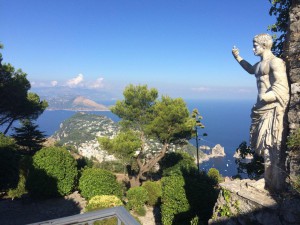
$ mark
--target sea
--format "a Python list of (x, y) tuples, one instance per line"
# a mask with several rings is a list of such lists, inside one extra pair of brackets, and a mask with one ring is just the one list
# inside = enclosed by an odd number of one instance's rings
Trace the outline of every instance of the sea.
[[(213, 158), (200, 164), (200, 169), (206, 171), (213, 167), (214, 168), (218, 169), (223, 176), (232, 176), (237, 174), (236, 164), (233, 155), (241, 142), (249, 140), (250, 114), (253, 104), (253, 100), (185, 100), (188, 108), (191, 111), (196, 108), (199, 110), (200, 114), (203, 118), (201, 121), (206, 128), (198, 130), (199, 138), (200, 136), (199, 146), (204, 145), (212, 147), (219, 143), (225, 149), (226, 157)], [(60, 124), (65, 120), (69, 118), (76, 113), (75, 111), (57, 110), (53, 111), (47, 110), (37, 119), (36, 123), (41, 131), (43, 131), (48, 137), (52, 135), (60, 128)], [(96, 111), (92, 113), (106, 116), (117, 122), (120, 119), (110, 111)], [(108, 101), (101, 104), (108, 105), (114, 105), (113, 101)], [(196, 145), (195, 138), (189, 141), (194, 145)], [(207, 136), (203, 136), (201, 135), (207, 132)]]

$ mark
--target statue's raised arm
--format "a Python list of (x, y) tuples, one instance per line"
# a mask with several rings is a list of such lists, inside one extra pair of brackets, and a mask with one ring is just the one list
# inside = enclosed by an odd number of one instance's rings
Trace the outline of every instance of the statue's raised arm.
[(239, 49), (234, 46), (232, 49), (232, 53), (234, 57), (241, 66), (250, 74), (254, 74), (255, 72), (255, 66), (253, 66), (248, 62), (242, 58), (239, 54)]

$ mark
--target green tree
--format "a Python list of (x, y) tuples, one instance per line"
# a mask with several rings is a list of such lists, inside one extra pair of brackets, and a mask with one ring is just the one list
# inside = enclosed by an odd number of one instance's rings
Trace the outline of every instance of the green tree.
[[(264, 161), (263, 157), (262, 157), (255, 153), (256, 152), (249, 147), (251, 146), (247, 146), (247, 144), (244, 140), (239, 146), (236, 150), (236, 152), (240, 154), (238, 158), (234, 161), (237, 165), (238, 174), (246, 174), (251, 178), (257, 178), (261, 176), (264, 172), (264, 167), (263, 163)], [(246, 156), (248, 155), (253, 156), (253, 157), (250, 162), (246, 161)]]
[(129, 165), (131, 161), (134, 156), (136, 151), (141, 145), (142, 144), (140, 139), (139, 139), (138, 135), (135, 131), (126, 129), (128, 130), (124, 131), (122, 131), (113, 139), (108, 138), (110, 137), (102, 137), (98, 138), (99, 142), (100, 142), (102, 147), (118, 158), (122, 163), (124, 167), (124, 172), (127, 165)]
[(20, 146), (20, 150), (24, 152), (32, 155), (43, 147), (42, 143), (45, 141), (45, 137), (44, 132), (42, 132), (38, 129), (38, 125), (36, 125), (30, 120), (22, 120), (21, 122), (22, 126), (19, 128), (14, 128), (15, 133), (11, 136), (16, 140), (16, 144)]
[(42, 114), (48, 105), (46, 101), (42, 101), (37, 94), (28, 92), (31, 87), (30, 82), (26, 79), (27, 74), (22, 71), (21, 69), (17, 70), (10, 64), (2, 64), (2, 55), (0, 55), (0, 100), (1, 98), (0, 107), (0, 126), (7, 124), (4, 134), (6, 134), (14, 121), (25, 119), (37, 119), (40, 114)]
[(274, 53), (278, 56), (282, 56), (284, 43), (285, 42), (288, 28), (289, 14), (289, 9), (291, 5), (292, 1), (293, 0), (270, 0), (268, 1), (272, 4), (269, 11), (270, 16), (275, 16), (276, 18), (276, 23), (269, 26), (268, 29), (274, 33), (275, 41), (274, 39), (274, 44), (272, 49)]
[[(140, 180), (144, 180), (147, 178), (144, 175), (148, 172), (161, 160), (168, 150), (171, 143), (187, 144), (187, 140), (192, 136), (192, 120), (189, 116), (189, 112), (184, 101), (180, 98), (174, 99), (163, 95), (159, 101), (157, 89), (148, 89), (147, 85), (128, 85), (124, 91), (124, 100), (118, 101), (111, 111), (121, 118), (120, 124), (124, 130), (118, 135), (134, 135), (135, 137), (128, 140), (127, 149), (124, 147), (127, 140), (119, 137), (114, 138), (116, 142), (106, 139), (105, 147), (110, 146), (106, 149), (113, 153), (119, 151), (123, 151), (123, 153), (119, 153), (119, 155), (126, 155), (126, 151), (130, 157), (130, 158), (135, 160), (138, 170), (132, 177), (130, 181), (132, 187), (140, 185)], [(149, 157), (146, 140), (152, 138), (163, 145), (161, 149)], [(100, 139), (100, 143), (103, 147), (103, 143)], [(116, 144), (117, 141), (120, 145)]]

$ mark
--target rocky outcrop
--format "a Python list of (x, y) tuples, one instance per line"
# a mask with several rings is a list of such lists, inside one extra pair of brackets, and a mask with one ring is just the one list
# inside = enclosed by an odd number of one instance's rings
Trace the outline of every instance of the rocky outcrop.
[(204, 153), (201, 156), (199, 163), (201, 163), (205, 161), (207, 161), (212, 158), (222, 157), (226, 156), (225, 152), (224, 147), (223, 147), (219, 144), (218, 144), (211, 148), (208, 146), (204, 146), (204, 145), (199, 147), (199, 149)]
[(293, 196), (285, 196), (284, 198), (271, 195), (268, 191), (264, 189), (265, 183), (264, 179), (258, 180), (258, 181), (247, 179), (242, 180), (228, 180), (220, 184), (221, 188), (217, 202), (215, 205), (212, 219), (209, 220), (209, 225), (247, 225), (251, 224), (268, 225), (293, 225), (300, 224), (300, 199)]
[(224, 146), (223, 148), (220, 144), (216, 144), (218, 145), (214, 145), (216, 146), (212, 148), (212, 154), (211, 152), (212, 157), (223, 157), (227, 154), (225, 154)]
[[(291, 94), (290, 103), (288, 111), (288, 121), (290, 133), (294, 133), (298, 129), (300, 129), (300, 46), (300, 0), (292, 0), (292, 5), (289, 12), (289, 18), (290, 18), (286, 44), (285, 49), (285, 59), (287, 66), (291, 88)], [(290, 176), (300, 176), (300, 150), (290, 149), (288, 153), (287, 162), (287, 169)]]

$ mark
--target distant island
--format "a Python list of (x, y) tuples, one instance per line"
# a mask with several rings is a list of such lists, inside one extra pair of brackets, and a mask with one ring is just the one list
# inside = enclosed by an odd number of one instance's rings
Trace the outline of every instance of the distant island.
[(60, 110), (79, 111), (109, 111), (109, 108), (104, 105), (98, 103), (85, 97), (81, 96), (77, 96), (77, 97), (70, 98), (66, 97), (58, 97), (48, 98), (46, 99), (49, 105), (47, 109), (48, 110)]

